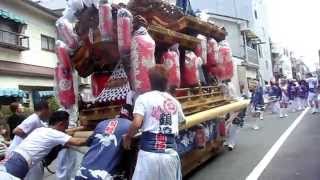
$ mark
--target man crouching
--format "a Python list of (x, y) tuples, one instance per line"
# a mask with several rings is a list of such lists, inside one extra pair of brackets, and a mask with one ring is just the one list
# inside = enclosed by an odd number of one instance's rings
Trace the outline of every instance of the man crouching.
[(82, 139), (74, 138), (64, 133), (68, 126), (69, 122), (69, 114), (64, 111), (57, 111), (52, 114), (49, 120), (49, 127), (42, 127), (35, 130), (20, 144), (18, 146), (12, 153), (7, 162), (5, 163), (3, 171), (0, 171), (0, 179), (11, 180), (23, 179), (32, 167), (37, 164), (45, 158), (50, 152), (53, 148), (59, 145), (68, 146), (78, 146), (85, 145), (86, 140)]
[(123, 156), (122, 136), (126, 134), (128, 130), (131, 123), (132, 117), (132, 107), (129, 105), (124, 105), (122, 108), (119, 116), (115, 118), (102, 121), (96, 127), (93, 133), (88, 140), (87, 145), (91, 147), (84, 156), (79, 170), (75, 179), (76, 180), (112, 180), (117, 172), (120, 162)]

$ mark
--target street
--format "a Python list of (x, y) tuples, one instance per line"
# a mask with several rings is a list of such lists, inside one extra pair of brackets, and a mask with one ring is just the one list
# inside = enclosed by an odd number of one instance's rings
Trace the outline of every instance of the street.
[[(226, 151), (199, 168), (187, 177), (184, 179), (195, 180), (210, 180), (214, 179), (223, 180), (245, 180), (258, 179), (256, 178), (247, 178), (249, 174), (257, 175), (252, 171), (264, 157), (280, 137), (297, 118), (302, 112), (297, 113), (291, 113), (288, 118), (281, 119), (274, 115), (267, 114), (264, 120), (260, 122), (261, 129), (259, 131), (255, 131), (250, 128), (250, 123), (252, 123), (252, 118), (248, 118), (246, 126), (241, 131), (239, 137), (239, 142), (236, 148), (230, 152)], [(320, 136), (318, 132), (320, 126), (319, 115), (311, 115), (310, 110), (301, 120), (301, 121), (284, 142), (270, 162), (267, 166), (262, 169), (260, 177), (256, 176), (260, 180), (279, 180), (286, 179), (295, 180), (306, 179), (316, 180), (319, 175), (318, 167), (320, 167), (320, 163), (316, 157), (318, 157), (319, 147), (319, 140)]]
[[(215, 179), (220, 180), (253, 180), (248, 177), (259, 163), (278, 140), (283, 133), (291, 126), (302, 112), (290, 113), (288, 118), (279, 119), (277, 115), (266, 113), (265, 118), (259, 125), (262, 129), (255, 131), (250, 127), (254, 120), (250, 117), (247, 117), (245, 126), (241, 130), (239, 135), (238, 144), (234, 150), (230, 152), (226, 150), (220, 155), (201, 166), (183, 179), (188, 180), (211, 180)], [(260, 175), (259, 180), (299, 180), (304, 179), (309, 180), (316, 180), (320, 175), (318, 169), (320, 162), (317, 158), (320, 145), (320, 135), (318, 129), (320, 128), (319, 115), (313, 115), (308, 111), (301, 121), (285, 141), (267, 166), (263, 170)], [(46, 180), (55, 179), (55, 175), (46, 172)]]

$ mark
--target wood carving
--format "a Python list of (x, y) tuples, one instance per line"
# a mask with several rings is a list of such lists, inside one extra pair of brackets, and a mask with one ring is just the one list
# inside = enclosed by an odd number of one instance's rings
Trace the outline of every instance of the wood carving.
[(180, 8), (176, 6), (172, 5), (160, 0), (131, 0), (128, 6), (131, 11), (136, 15), (140, 15), (144, 17), (148, 22), (151, 25), (157, 26), (175, 31), (184, 33), (188, 35), (193, 35), (202, 34), (206, 36), (215, 38), (218, 42), (225, 39), (226, 33), (224, 29), (213, 24), (208, 23), (201, 20), (195, 17), (189, 16), (185, 16)]

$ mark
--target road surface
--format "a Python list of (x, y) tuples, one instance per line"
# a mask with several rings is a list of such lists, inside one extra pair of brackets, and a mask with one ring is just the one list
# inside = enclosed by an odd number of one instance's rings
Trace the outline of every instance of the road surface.
[[(320, 153), (320, 114), (316, 115), (311, 115), (309, 111), (301, 120), (273, 155), (269, 162), (265, 164), (258, 175), (259, 178), (247, 179), (250, 174), (255, 173), (256, 166), (269, 154), (271, 149), (292, 124), (297, 123), (296, 120), (303, 112), (289, 114), (290, 117), (281, 119), (276, 115), (266, 114), (264, 120), (259, 122), (260, 130), (255, 131), (250, 128), (253, 122), (253, 118), (248, 118), (246, 125), (241, 131), (239, 135), (238, 144), (234, 150), (230, 152), (227, 150), (215, 158), (209, 161), (191, 173), (185, 180), (253, 180), (257, 179), (262, 180), (316, 180), (320, 179), (320, 158), (318, 158)], [(50, 175), (50, 173), (46, 173), (46, 180), (51, 180), (55, 179), (55, 175)]]
[[(249, 175), (256, 173), (254, 170), (261, 161), (266, 158), (267, 154), (274, 145), (284, 133), (293, 124), (298, 122), (296, 120), (302, 112), (297, 113), (291, 113), (288, 118), (280, 119), (275, 115), (267, 115), (264, 120), (260, 122), (261, 129), (258, 131), (251, 130), (249, 126), (244, 127), (240, 133), (238, 146), (231, 152), (226, 151), (199, 168), (191, 174), (185, 179), (194, 180), (246, 180)], [(307, 111), (298, 124), (275, 152), (269, 162), (260, 167), (261, 173), (257, 173), (259, 178), (252, 178), (247, 180), (252, 180), (256, 179), (263, 180), (316, 180), (320, 179), (320, 162), (319, 158), (320, 148), (320, 115), (312, 115)], [(249, 120), (249, 125), (253, 120)]]

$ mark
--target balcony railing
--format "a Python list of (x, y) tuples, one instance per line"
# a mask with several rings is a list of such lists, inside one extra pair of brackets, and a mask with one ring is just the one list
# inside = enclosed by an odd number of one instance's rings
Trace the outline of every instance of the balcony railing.
[(8, 48), (20, 51), (27, 50), (29, 49), (29, 37), (24, 35), (19, 34), (12, 32), (0, 29), (0, 47)]
[(256, 65), (259, 65), (258, 56), (257, 50), (253, 49), (254, 48), (247, 47), (248, 58), (248, 62)]

